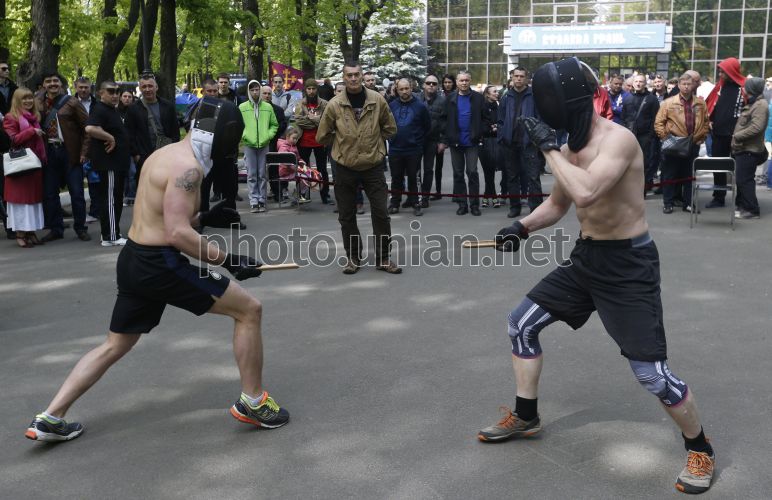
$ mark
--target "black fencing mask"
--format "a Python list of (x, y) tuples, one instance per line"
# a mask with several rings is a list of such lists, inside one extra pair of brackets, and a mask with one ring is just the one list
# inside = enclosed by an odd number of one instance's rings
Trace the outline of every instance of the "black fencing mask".
[(543, 121), (556, 130), (564, 129), (568, 132), (568, 146), (571, 151), (576, 152), (582, 149), (587, 143), (594, 113), (593, 96), (598, 86), (597, 78), (590, 68), (576, 58), (572, 57), (543, 65), (533, 74), (532, 85), (533, 93), (538, 114)]
[(238, 148), (244, 128), (244, 123), (239, 110), (235, 104), (212, 97), (204, 96), (199, 103), (190, 128), (191, 143), (194, 154), (204, 170), (204, 176), (208, 175), (214, 160), (234, 158), (238, 155)]

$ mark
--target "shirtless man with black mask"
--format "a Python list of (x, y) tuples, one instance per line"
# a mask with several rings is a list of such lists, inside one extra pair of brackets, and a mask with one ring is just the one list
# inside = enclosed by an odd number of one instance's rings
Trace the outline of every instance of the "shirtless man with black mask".
[[(648, 232), (643, 195), (643, 153), (630, 130), (594, 114), (592, 97), (598, 83), (592, 71), (575, 57), (542, 66), (533, 76), (533, 91), (539, 118), (524, 118), (523, 123), (533, 143), (542, 150), (556, 180), (550, 197), (528, 216), (501, 230), (496, 237), (497, 250), (516, 251), (529, 233), (556, 224), (574, 203), (581, 228), (579, 238), (569, 260), (546, 276), (508, 316), (508, 331), (512, 344), (513, 364), (517, 386), (515, 410), (507, 409), (501, 421), (480, 431), (477, 436), (484, 443), (531, 436), (542, 430), (537, 410), (537, 388), (543, 361), (538, 335), (544, 327), (560, 319), (576, 330), (585, 323), (593, 311), (597, 311), (607, 331), (620, 348), (640, 384), (656, 396), (681, 430), (688, 453), (687, 464), (677, 478), (676, 489), (688, 493), (701, 493), (709, 489), (713, 473), (715, 455), (703, 432), (691, 390), (671, 372), (668, 366), (660, 291), (659, 257), (656, 246)], [(569, 131), (568, 143), (561, 148), (557, 142), (555, 128)]]

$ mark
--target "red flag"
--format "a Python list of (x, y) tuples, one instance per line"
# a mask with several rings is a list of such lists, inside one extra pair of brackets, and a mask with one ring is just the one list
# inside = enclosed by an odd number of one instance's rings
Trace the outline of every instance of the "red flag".
[(300, 71), (290, 66), (286, 66), (280, 63), (275, 62), (271, 62), (271, 78), (277, 74), (283, 77), (284, 81), (284, 90), (303, 90), (303, 73)]

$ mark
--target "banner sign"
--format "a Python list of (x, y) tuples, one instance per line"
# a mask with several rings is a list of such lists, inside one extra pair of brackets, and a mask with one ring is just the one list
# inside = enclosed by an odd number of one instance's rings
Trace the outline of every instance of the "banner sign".
[(303, 73), (299, 70), (290, 66), (286, 66), (280, 63), (275, 62), (271, 62), (271, 78), (277, 74), (283, 77), (284, 81), (284, 91), (295, 90), (303, 90)]
[(635, 23), (631, 24), (550, 25), (513, 25), (504, 34), (504, 49), (507, 54), (515, 55), (520, 54), (602, 52), (669, 52), (671, 47), (672, 29), (664, 23)]

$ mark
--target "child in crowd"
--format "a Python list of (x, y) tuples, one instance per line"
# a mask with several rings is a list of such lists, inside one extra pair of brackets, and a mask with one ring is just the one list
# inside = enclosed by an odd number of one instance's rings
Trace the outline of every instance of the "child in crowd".
[(310, 200), (310, 187), (315, 185), (317, 189), (322, 177), (317, 170), (309, 168), (300, 157), (297, 147), (297, 143), (301, 135), (300, 130), (294, 126), (289, 126), (285, 132), (284, 138), (278, 140), (277, 146), (279, 152), (288, 152), (293, 153), (298, 160), (297, 166), (292, 164), (282, 164), (279, 168), (279, 174), (281, 179), (292, 179), (297, 177), (297, 188), (299, 191), (299, 203), (308, 203)]

